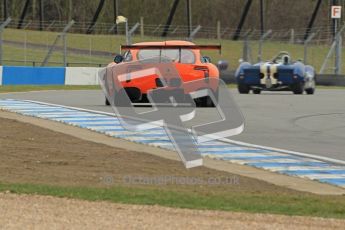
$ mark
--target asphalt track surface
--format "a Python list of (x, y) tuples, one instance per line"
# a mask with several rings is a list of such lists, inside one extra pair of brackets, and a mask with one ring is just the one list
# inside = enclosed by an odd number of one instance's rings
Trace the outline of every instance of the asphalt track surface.
[[(245, 131), (241, 134), (230, 139), (255, 144), (295, 151), (333, 158), (340, 160), (345, 160), (345, 90), (339, 89), (318, 89), (315, 95), (294, 95), (289, 92), (265, 92), (260, 95), (239, 95), (236, 90), (231, 90), (231, 93), (244, 115), (246, 123)], [(0, 94), (1, 99), (9, 98), (13, 99), (32, 100), (63, 105), (108, 112), (112, 112), (111, 108), (104, 105), (104, 97), (102, 91), (98, 90), (83, 90), (79, 91), (50, 91), (19, 93)], [(217, 112), (212, 108), (198, 108), (196, 115), (193, 121), (196, 125), (200, 122), (210, 121), (210, 117), (216, 116)], [(145, 110), (150, 108), (136, 108), (139, 110)]]

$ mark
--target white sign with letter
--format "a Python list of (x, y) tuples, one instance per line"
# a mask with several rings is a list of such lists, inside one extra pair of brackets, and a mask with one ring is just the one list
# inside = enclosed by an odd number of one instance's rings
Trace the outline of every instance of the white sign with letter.
[(336, 19), (337, 19), (341, 18), (341, 11), (342, 7), (340, 6), (332, 6), (331, 11), (331, 18)]

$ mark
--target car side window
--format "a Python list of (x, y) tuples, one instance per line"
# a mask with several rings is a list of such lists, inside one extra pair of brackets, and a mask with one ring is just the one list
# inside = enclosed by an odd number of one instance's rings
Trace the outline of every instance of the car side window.
[(181, 58), (180, 62), (186, 64), (194, 64), (195, 62), (195, 57), (194, 53), (191, 50), (183, 49), (181, 51)]
[(201, 56), (201, 63), (211, 63), (211, 61), (209, 57), (207, 56)]
[(123, 56), (124, 57), (123, 61), (125, 62), (129, 62), (132, 61), (133, 57), (132, 58), (132, 53), (130, 51), (126, 51)]

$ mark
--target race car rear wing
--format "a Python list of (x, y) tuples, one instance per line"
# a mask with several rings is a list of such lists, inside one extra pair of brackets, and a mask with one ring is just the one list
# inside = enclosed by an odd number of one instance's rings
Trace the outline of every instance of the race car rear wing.
[(146, 49), (150, 50), (155, 49), (159, 50), (166, 49), (176, 49), (180, 50), (185, 49), (189, 49), (208, 50), (218, 50), (221, 55), (221, 45), (121, 45), (121, 50), (138, 49)]

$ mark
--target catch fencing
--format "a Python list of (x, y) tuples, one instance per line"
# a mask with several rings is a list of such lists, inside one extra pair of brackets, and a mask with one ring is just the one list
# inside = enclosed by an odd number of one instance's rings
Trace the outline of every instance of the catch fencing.
[[(44, 31), (39, 31), (40, 25), (38, 21), (24, 21), (21, 30), (16, 29), (18, 20), (12, 20), (3, 31), (0, 40), (2, 47), (0, 58), (3, 64), (9, 66), (55, 66), (78, 67), (101, 67), (112, 61), (115, 54), (120, 53), (120, 44), (126, 44), (125, 28), (123, 24), (117, 25), (110, 23), (97, 23), (93, 28), (93, 34), (86, 34), (90, 22), (75, 22), (64, 35), (62, 32), (68, 23), (59, 21), (43, 22)], [(188, 36), (188, 27), (181, 25), (172, 25), (168, 28), (163, 25), (152, 25), (144, 24), (144, 19), (137, 22), (131, 23), (127, 26), (131, 29), (136, 25), (136, 29), (132, 30), (131, 39), (133, 43), (141, 41), (151, 41), (175, 39), (192, 40), (199, 44), (217, 44), (221, 43), (223, 47), (222, 56), (218, 56), (213, 53), (205, 53), (213, 59), (225, 59), (229, 61), (231, 70), (237, 69), (239, 59), (247, 60), (253, 63), (262, 60), (268, 60), (282, 50), (290, 52), (294, 60), (301, 59), (307, 63), (313, 65), (319, 71), (334, 40), (334, 32), (329, 25), (314, 27), (308, 34), (309, 39), (304, 40), (307, 28), (274, 30), (263, 38), (260, 30), (244, 28), (240, 33), (239, 40), (233, 41), (236, 28), (222, 28), (220, 21), (213, 27), (205, 27), (201, 25), (193, 25), (192, 36)], [(335, 64), (340, 62), (331, 56), (323, 73), (333, 73)], [(162, 37), (163, 31), (167, 29), (167, 37)], [(339, 73), (345, 73), (343, 65)], [(57, 36), (62, 36), (63, 39), (58, 40)], [(344, 37), (344, 32), (339, 36)]]

